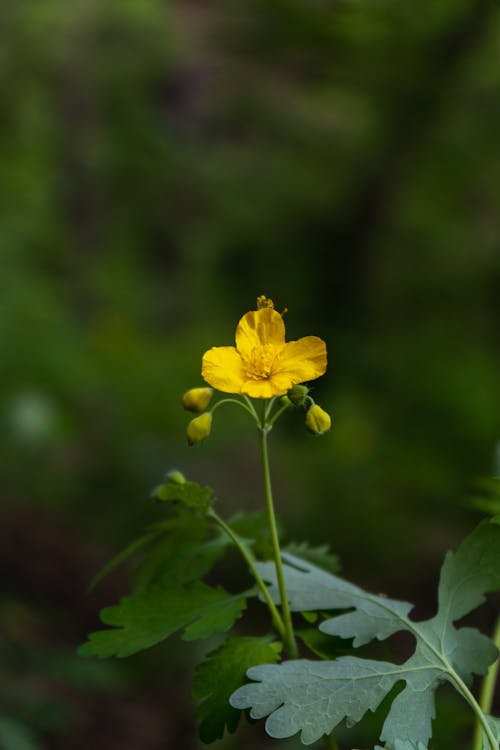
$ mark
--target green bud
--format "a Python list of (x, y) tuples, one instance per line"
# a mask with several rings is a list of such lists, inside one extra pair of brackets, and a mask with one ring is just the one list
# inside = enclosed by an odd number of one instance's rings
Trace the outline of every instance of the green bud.
[(186, 483), (186, 479), (183, 473), (178, 470), (170, 470), (166, 475), (166, 480), (170, 483), (180, 485)]
[(286, 395), (294, 406), (302, 406), (304, 403), (309, 391), (308, 387), (303, 385), (298, 384), (293, 386), (288, 390)]
[(192, 388), (185, 392), (182, 398), (183, 407), (187, 410), (193, 412), (203, 412), (209, 404), (213, 394), (213, 389), (208, 387), (200, 387), (196, 388)]
[(189, 423), (187, 429), (187, 436), (188, 444), (191, 446), (202, 441), (208, 437), (211, 431), (212, 415), (210, 412), (206, 412), (192, 419)]
[(312, 434), (321, 435), (327, 432), (331, 427), (331, 418), (329, 414), (316, 404), (313, 404), (307, 412), (305, 422), (306, 427)]

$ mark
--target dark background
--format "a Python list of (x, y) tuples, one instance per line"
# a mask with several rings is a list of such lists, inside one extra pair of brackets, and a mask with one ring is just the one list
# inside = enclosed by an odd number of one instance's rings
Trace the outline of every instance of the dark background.
[[(498, 211), (500, 190), (500, 8), (487, 0), (444, 0), (424, 7), (412, 1), (239, 0), (212, 2), (150, 0), (17, 0), (0, 8), (0, 453), (2, 506), (0, 513), (0, 746), (8, 750), (159, 750), (198, 747), (189, 692), (194, 662), (214, 644), (186, 645), (177, 640), (122, 662), (83, 661), (74, 649), (98, 623), (97, 610), (126, 592), (126, 574), (120, 570), (89, 595), (85, 587), (99, 566), (163, 512), (147, 500), (151, 489), (173, 465), (218, 492), (222, 514), (261, 506), (257, 445), (249, 423), (229, 410), (216, 412), (211, 440), (189, 450), (179, 395), (190, 386), (201, 385), (200, 360), (207, 347), (232, 343), (237, 320), (265, 293), (285, 308), (288, 339), (317, 334), (327, 341), (330, 369), (314, 386), (313, 396), (335, 418), (331, 434), (317, 440), (305, 434), (301, 412), (285, 417), (271, 437), (277, 508), (289, 538), (327, 544), (341, 556), (344, 575), (375, 590), (417, 601), (419, 614), (431, 614), (441, 557), (480, 517), (464, 507), (477, 476), (490, 473), (499, 420), (500, 223)], [(214, 748), (263, 747), (262, 728), (250, 728)], [(440, 713), (461, 724), (459, 710), (445, 694)], [(454, 746), (440, 726), (436, 748)], [(491, 603), (482, 618), (490, 628), (495, 615)]]

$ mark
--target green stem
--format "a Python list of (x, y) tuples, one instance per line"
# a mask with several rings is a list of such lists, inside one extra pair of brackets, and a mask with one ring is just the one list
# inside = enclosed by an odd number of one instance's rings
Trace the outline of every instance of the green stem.
[(489, 743), (491, 750), (498, 750), (498, 745), (481, 707), (467, 686), (455, 671), (452, 678), (459, 690), (466, 699), (476, 715), (479, 726), (479, 733), (480, 741), (479, 750), (483, 747), (481, 731), (485, 734)]
[(229, 398), (225, 398), (215, 403), (211, 410), (212, 414), (220, 406), (224, 404), (231, 403), (235, 404), (244, 409), (253, 418), (257, 425), (259, 425), (259, 421), (254, 408), (252, 404), (244, 403), (237, 399)]
[(244, 542), (233, 530), (216, 512), (212, 509), (208, 511), (207, 515), (218, 524), (221, 529), (230, 537), (246, 562), (268, 607), (275, 626), (281, 638), (286, 641), (286, 633), (283, 621), (275, 605), (270, 596), (268, 588), (257, 570), (252, 556)]
[[(500, 663), (500, 658), (498, 658), (490, 667), (482, 683), (479, 701), (479, 706), (484, 714), (489, 714), (491, 710)], [(482, 727), (478, 720), (476, 724), (473, 745), (473, 750), (482, 750)], [(498, 649), (500, 647), (500, 617), (498, 617), (493, 637), (493, 640)]]
[(263, 422), (259, 430), (259, 441), (260, 445), (264, 480), (264, 488), (269, 526), (277, 579), (281, 602), (281, 608), (285, 631), (284, 639), (287, 652), (291, 658), (297, 658), (298, 654), (286, 590), (278, 535), (275, 515), (271, 483), (268, 452), (267, 442), (267, 438), (269, 427)]
[(267, 422), (268, 427), (271, 428), (279, 417), (290, 407), (290, 404), (285, 404), (278, 409)]

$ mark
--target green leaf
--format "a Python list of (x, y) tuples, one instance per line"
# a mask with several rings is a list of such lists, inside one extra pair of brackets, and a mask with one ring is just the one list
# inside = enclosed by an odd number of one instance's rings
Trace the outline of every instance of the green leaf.
[(80, 647), (79, 654), (85, 656), (112, 657), (125, 657), (152, 646), (165, 639), (180, 629), (185, 628), (183, 638), (189, 640), (208, 637), (214, 633), (227, 631), (241, 615), (246, 605), (246, 597), (253, 591), (234, 596), (227, 593), (221, 587), (211, 588), (199, 581), (189, 586), (153, 587), (143, 592), (122, 599), (119, 605), (106, 608), (101, 612), (101, 619), (104, 624), (113, 626), (113, 629), (104, 630), (89, 634), (89, 640)]
[[(487, 722), (490, 727), (497, 742), (500, 742), (500, 718), (495, 717), (491, 716), (487, 716)], [(483, 731), (483, 750), (490, 750), (490, 745), (487, 738), (485, 733)]]
[(138, 568), (134, 576), (134, 589), (142, 590), (152, 585), (168, 585), (174, 580), (180, 583), (188, 583), (201, 578), (209, 572), (215, 563), (224, 553), (230, 544), (230, 540), (224, 535), (220, 534), (215, 538), (196, 542), (191, 540), (187, 536), (183, 538), (182, 534), (172, 533), (157, 542), (152, 548), (146, 558)]
[(337, 572), (340, 567), (339, 560), (337, 556), (331, 553), (329, 546), (325, 545), (313, 547), (306, 542), (297, 543), (293, 542), (286, 545), (284, 552), (316, 565), (318, 567), (333, 573)]
[[(211, 551), (217, 546), (203, 543), (212, 527), (206, 518), (198, 516), (182, 508), (174, 517), (168, 518), (150, 526), (145, 534), (129, 544), (114, 557), (98, 572), (89, 585), (90, 590), (116, 567), (147, 545), (159, 539), (157, 543), (149, 552), (144, 562), (140, 564), (136, 573), (136, 583), (142, 587), (160, 577), (160, 569), (165, 576), (179, 574), (181, 580), (193, 580), (207, 573), (223, 551), (222, 549), (211, 558)], [(192, 567), (192, 572), (188, 573), (185, 569), (197, 557), (201, 565)], [(201, 559), (207, 557), (205, 564), (201, 564)]]
[(250, 513), (237, 513), (229, 519), (228, 524), (237, 535), (244, 540), (251, 549), (255, 557), (265, 560), (272, 559), (273, 555), (271, 540), (268, 523), (267, 513), (264, 509)]
[(210, 653), (202, 663), (197, 667), (193, 686), (192, 698), (204, 701), (197, 707), (197, 718), (201, 721), (199, 731), (201, 740), (207, 744), (223, 737), (225, 727), (231, 733), (236, 730), (241, 712), (229, 704), (229, 696), (241, 683), (248, 668), (257, 663), (274, 663), (278, 660), (282, 647), (281, 643), (273, 641), (271, 636), (263, 637), (231, 637), (221, 647)]
[(471, 497), (466, 501), (468, 506), (489, 514), (494, 515), (500, 513), (500, 477), (485, 477), (476, 482), (478, 490), (477, 494)]
[(88, 590), (91, 591), (97, 584), (101, 580), (105, 577), (115, 568), (148, 543), (159, 536), (164, 531), (160, 531), (152, 531), (133, 541), (122, 550), (107, 563), (102, 568), (93, 578), (88, 586)]
[(322, 659), (331, 660), (348, 652), (345, 647), (346, 642), (338, 638), (333, 638), (322, 633), (316, 628), (305, 628), (294, 631), (295, 633), (311, 651)]
[[(313, 609), (351, 609), (320, 624), (322, 633), (354, 639), (354, 646), (359, 646), (375, 638), (383, 639), (400, 630), (406, 630), (415, 637), (416, 647), (412, 656), (402, 664), (345, 656), (330, 662), (303, 660), (253, 667), (247, 673), (251, 679), (261, 681), (240, 687), (231, 697), (231, 705), (237, 708), (250, 708), (253, 719), (267, 716), (266, 729), (272, 737), (288, 737), (300, 731), (303, 744), (309, 744), (332, 731), (344, 718), (351, 727), (369, 710), (374, 710), (397, 682), (404, 681), (404, 688), (393, 701), (381, 732), (385, 750), (425, 750), (432, 733), (435, 689), (444, 681), (449, 681), (466, 699), (472, 674), (484, 674), (499, 653), (492, 642), (473, 628), (457, 628), (453, 622), (481, 604), (486, 592), (500, 588), (500, 527), (497, 522), (480, 524), (462, 543), (455, 553), (448, 553), (442, 569), (439, 587), (439, 606), (437, 614), (427, 621), (415, 622), (408, 617), (412, 604), (370, 594), (347, 582), (298, 559), (285, 555), (285, 576), (291, 609), (297, 611)], [(273, 565), (259, 564), (260, 574), (272, 584), (270, 590), (275, 601), (279, 600)]]
[(155, 488), (151, 496), (155, 499), (164, 502), (178, 502), (191, 509), (205, 514), (212, 507), (216, 500), (212, 489), (208, 487), (203, 487), (194, 482), (187, 482), (180, 484), (176, 482), (169, 481)]
[(317, 612), (303, 611), (301, 613), (303, 618), (308, 622), (308, 623), (313, 624), (317, 621), (319, 616)]

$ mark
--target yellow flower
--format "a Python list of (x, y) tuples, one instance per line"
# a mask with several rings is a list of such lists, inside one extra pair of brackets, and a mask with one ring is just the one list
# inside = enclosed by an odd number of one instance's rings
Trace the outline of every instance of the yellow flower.
[(236, 329), (235, 340), (236, 346), (213, 347), (204, 354), (202, 362), (202, 376), (212, 386), (222, 392), (246, 395), (255, 398), (269, 398), (286, 393), (293, 385), (318, 378), (326, 372), (327, 362), (326, 344), (319, 337), (308, 336), (295, 341), (285, 342), (285, 327), (282, 315), (275, 310), (271, 300), (261, 295), (257, 301), (258, 309), (246, 313), (240, 320)]

